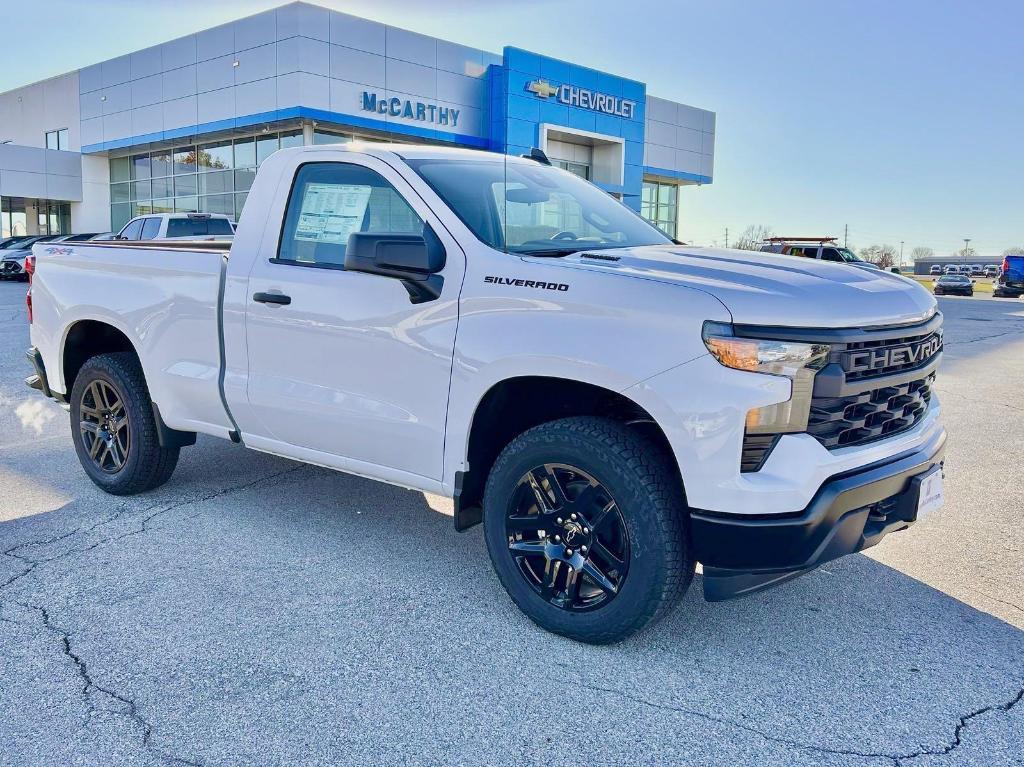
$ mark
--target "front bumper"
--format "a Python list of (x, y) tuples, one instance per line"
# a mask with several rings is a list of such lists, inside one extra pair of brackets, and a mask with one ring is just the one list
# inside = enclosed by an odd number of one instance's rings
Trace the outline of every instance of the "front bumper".
[(921, 476), (943, 463), (946, 435), (940, 427), (925, 444), (916, 449), (859, 469), (834, 476), (824, 483), (805, 510), (794, 515), (758, 517), (691, 510), (691, 527), (697, 560), (703, 564), (705, 598), (709, 601), (719, 601), (759, 591), (803, 574), (826, 562), (873, 546), (889, 533), (908, 528), (916, 521), (918, 494)]

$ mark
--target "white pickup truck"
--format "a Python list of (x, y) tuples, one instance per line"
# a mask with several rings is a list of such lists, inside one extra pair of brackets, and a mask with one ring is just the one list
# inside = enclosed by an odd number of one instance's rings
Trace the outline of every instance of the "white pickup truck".
[(34, 374), (27, 383), (69, 406), (73, 441), (88, 477), (109, 493), (149, 491), (170, 479), (181, 449), (203, 432), (271, 453), (453, 498), (455, 526), (461, 530), (480, 522), (497, 575), (519, 608), (548, 630), (589, 642), (619, 641), (661, 615), (682, 596), (701, 562), (705, 596), (713, 601), (759, 590), (876, 543), (941, 505), (944, 433), (932, 384), (942, 351), (942, 319), (929, 292), (895, 275), (789, 256), (678, 245), (594, 185), (534, 159), (447, 148), (353, 144), (280, 150), (260, 168), (233, 242), (78, 243), (36, 247), (29, 301)]
[(231, 239), (235, 231), (229, 216), (222, 214), (194, 213), (160, 213), (139, 216), (132, 219), (123, 226), (114, 239), (134, 241), (166, 240), (177, 239), (210, 240)]

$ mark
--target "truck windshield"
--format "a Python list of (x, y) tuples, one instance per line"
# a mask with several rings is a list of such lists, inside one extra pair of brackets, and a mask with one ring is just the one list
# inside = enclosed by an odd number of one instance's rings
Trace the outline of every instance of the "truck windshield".
[(189, 218), (172, 218), (168, 220), (167, 233), (167, 238), (177, 238), (215, 235), (230, 235), (234, 233), (228, 219), (219, 218), (187, 217)]
[(846, 248), (838, 248), (838, 252), (842, 257), (844, 261), (848, 262), (862, 262), (863, 260), (852, 251)]
[(437, 193), (479, 239), (496, 249), (524, 255), (560, 256), (579, 251), (633, 246), (670, 244), (671, 240), (628, 208), (595, 186), (568, 172), (534, 162), (443, 159), (409, 159), (408, 163)]

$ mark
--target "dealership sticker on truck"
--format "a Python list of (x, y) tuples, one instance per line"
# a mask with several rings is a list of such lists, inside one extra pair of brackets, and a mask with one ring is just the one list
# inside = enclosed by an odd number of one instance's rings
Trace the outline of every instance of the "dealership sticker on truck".
[(294, 239), (323, 243), (346, 244), (351, 233), (361, 230), (371, 192), (371, 186), (322, 183), (311, 183), (306, 186)]
[(944, 504), (942, 468), (937, 466), (927, 475), (921, 478), (919, 488), (919, 494), (917, 514), (918, 520), (930, 515)]

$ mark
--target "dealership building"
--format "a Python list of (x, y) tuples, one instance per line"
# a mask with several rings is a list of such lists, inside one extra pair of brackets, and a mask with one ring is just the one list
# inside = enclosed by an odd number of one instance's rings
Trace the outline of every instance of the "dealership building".
[(644, 83), (510, 46), (494, 54), (304, 3), (297, 2), (0, 94), (0, 227), (3, 235), (114, 231), (135, 215), (157, 212), (208, 212), (239, 216), (259, 164), (278, 148), (356, 140), (437, 143), (519, 155), (540, 147), (556, 165), (590, 180), (677, 237), (681, 186), (712, 183), (716, 116), (712, 112), (649, 95)]

